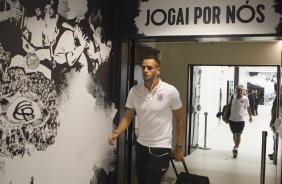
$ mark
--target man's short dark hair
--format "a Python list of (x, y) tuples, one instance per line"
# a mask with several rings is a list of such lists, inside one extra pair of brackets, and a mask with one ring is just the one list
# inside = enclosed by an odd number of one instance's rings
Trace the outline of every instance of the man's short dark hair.
[(160, 60), (157, 56), (151, 55), (147, 56), (142, 60), (144, 61), (146, 59), (152, 59), (156, 61), (159, 67), (160, 67)]

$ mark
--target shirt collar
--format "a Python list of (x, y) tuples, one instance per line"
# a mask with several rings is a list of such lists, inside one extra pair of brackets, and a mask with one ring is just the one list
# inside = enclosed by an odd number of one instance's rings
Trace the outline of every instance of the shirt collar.
[[(160, 78), (158, 84), (154, 87), (151, 93), (155, 92), (160, 86), (162, 82), (162, 81)], [(148, 89), (145, 87), (144, 83), (144, 81), (142, 85), (145, 92), (148, 93)]]

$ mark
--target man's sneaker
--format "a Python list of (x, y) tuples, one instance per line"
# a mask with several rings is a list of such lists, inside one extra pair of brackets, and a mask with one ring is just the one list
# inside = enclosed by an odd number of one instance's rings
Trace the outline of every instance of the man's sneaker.
[(232, 150), (233, 154), (233, 158), (237, 158), (238, 152), (237, 148), (234, 147), (233, 152)]
[(273, 157), (274, 153), (270, 153), (272, 154), (268, 154), (269, 157)]

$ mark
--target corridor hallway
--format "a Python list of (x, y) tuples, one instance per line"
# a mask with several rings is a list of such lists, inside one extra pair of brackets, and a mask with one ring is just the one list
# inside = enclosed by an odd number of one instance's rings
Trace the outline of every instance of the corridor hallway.
[[(208, 176), (211, 184), (260, 184), (261, 160), (262, 136), (262, 131), (267, 131), (267, 142), (266, 155), (273, 152), (273, 144), (272, 133), (269, 126), (270, 118), (271, 105), (260, 105), (258, 108), (258, 116), (253, 116), (253, 123), (246, 122), (245, 128), (241, 138), (241, 143), (238, 152), (238, 156), (235, 160), (232, 156), (233, 142), (229, 126), (222, 121), (218, 127), (207, 135), (206, 147), (212, 149), (208, 150), (198, 149), (184, 159), (190, 172), (194, 174)], [(268, 184), (274, 184), (276, 176), (276, 167), (270, 159), (266, 156), (265, 183)], [(166, 175), (166, 183), (174, 183), (176, 177), (171, 165)], [(178, 170), (183, 171), (182, 165), (175, 162)], [(200, 147), (204, 147), (204, 141), (198, 143)]]

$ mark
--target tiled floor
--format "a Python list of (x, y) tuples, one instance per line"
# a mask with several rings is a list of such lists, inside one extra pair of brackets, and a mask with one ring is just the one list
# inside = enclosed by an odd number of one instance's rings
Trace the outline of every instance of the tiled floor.
[[(261, 162), (262, 136), (262, 131), (268, 131), (267, 142), (267, 154), (272, 152), (273, 141), (271, 132), (269, 126), (271, 105), (265, 105), (263, 106), (259, 106), (259, 115), (253, 117), (253, 121), (251, 124), (247, 122), (241, 138), (241, 144), (240, 144), (238, 157), (235, 160), (232, 156), (233, 141), (231, 132), (228, 125), (224, 123), (220, 123), (219, 127), (215, 130), (207, 135), (207, 148), (212, 148), (209, 150), (198, 149), (190, 155), (185, 158), (186, 163), (190, 172), (196, 174), (208, 176), (211, 184), (260, 184)], [(267, 156), (266, 160), (265, 179), (265, 184), (275, 184), (276, 166)], [(171, 166), (166, 175), (166, 183), (174, 183), (175, 179), (175, 175)], [(179, 171), (183, 171), (181, 163), (175, 163)]]

